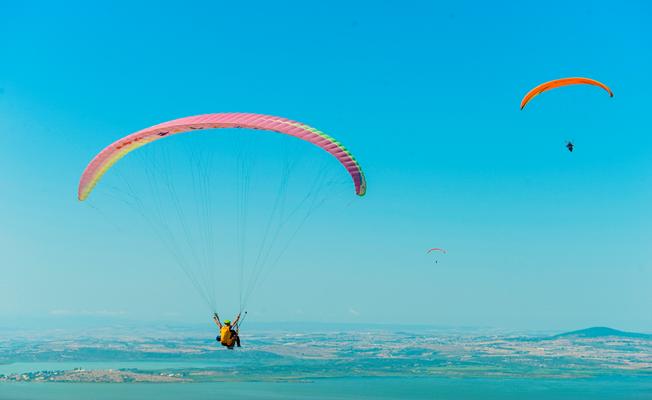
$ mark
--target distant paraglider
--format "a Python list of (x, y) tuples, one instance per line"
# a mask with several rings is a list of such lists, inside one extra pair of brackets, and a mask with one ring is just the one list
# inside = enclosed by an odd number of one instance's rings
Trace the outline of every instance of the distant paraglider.
[[(427, 254), (429, 254), (433, 252), (435, 252), (443, 254), (447, 254), (447, 252), (445, 249), (441, 248), (430, 248), (427, 252)], [(435, 263), (438, 263), (438, 259), (435, 259)]]
[[(601, 82), (590, 78), (574, 77), (563, 78), (550, 81), (540, 84), (529, 91), (523, 98), (520, 105), (520, 109), (523, 110), (528, 103), (536, 96), (546, 91), (560, 87), (572, 85), (585, 84), (599, 87), (605, 90), (612, 98), (614, 95), (610, 88)], [(571, 141), (567, 141), (565, 145), (568, 151), (572, 153), (574, 150), (575, 145)]]
[(589, 78), (575, 77), (569, 78), (562, 78), (543, 83), (530, 90), (523, 98), (520, 105), (521, 111), (528, 103), (528, 102), (538, 95), (544, 92), (555, 88), (572, 85), (583, 84), (593, 85), (601, 88), (608, 92), (611, 98), (614, 95), (610, 88), (601, 82)]

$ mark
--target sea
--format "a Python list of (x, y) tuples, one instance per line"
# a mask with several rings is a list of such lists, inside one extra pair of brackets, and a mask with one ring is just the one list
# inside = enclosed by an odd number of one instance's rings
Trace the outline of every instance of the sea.
[(438, 377), (416, 378), (343, 378), (315, 379), (297, 382), (254, 382), (176, 383), (155, 384), (147, 383), (126, 384), (50, 383), (8, 383), (0, 385), (0, 400), (117, 400), (190, 400), (227, 399), (301, 399), (324, 400), (349, 399), (383, 399), (504, 400), (574, 400), (581, 399), (604, 400), (652, 399), (652, 378), (640, 377), (607, 377), (580, 379), (516, 379), (494, 378), (446, 378)]

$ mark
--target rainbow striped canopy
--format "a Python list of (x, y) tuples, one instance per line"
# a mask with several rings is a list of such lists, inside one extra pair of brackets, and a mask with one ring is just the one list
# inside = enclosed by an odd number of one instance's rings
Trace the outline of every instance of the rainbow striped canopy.
[(78, 198), (81, 202), (86, 199), (104, 174), (119, 160), (127, 154), (140, 147), (169, 135), (204, 129), (231, 128), (244, 128), (270, 131), (290, 135), (307, 141), (323, 149), (333, 155), (346, 169), (352, 178), (357, 196), (363, 196), (366, 191), (366, 183), (363, 171), (351, 153), (341, 144), (331, 137), (320, 131), (305, 124), (280, 117), (250, 113), (215, 113), (186, 117), (166, 122), (150, 127), (129, 135), (111, 144), (96, 155), (86, 168), (81, 177), (78, 189)]

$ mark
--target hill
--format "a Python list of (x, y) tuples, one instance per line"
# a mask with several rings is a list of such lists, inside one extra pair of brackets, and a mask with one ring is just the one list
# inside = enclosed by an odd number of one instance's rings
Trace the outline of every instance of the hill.
[(652, 339), (652, 335), (640, 333), (622, 331), (607, 327), (592, 327), (586, 329), (578, 330), (564, 333), (553, 336), (552, 339), (563, 338), (591, 338), (614, 337), (628, 338), (645, 339)]

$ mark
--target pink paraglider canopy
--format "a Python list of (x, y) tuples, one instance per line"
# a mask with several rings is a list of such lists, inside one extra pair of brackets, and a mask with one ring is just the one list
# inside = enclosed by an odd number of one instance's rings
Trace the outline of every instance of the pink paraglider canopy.
[(363, 171), (351, 153), (341, 144), (331, 137), (320, 131), (305, 124), (280, 117), (249, 113), (218, 113), (186, 117), (162, 123), (145, 129), (122, 138), (102, 150), (87, 166), (81, 178), (78, 190), (78, 197), (81, 201), (85, 200), (104, 174), (119, 160), (133, 150), (166, 136), (195, 130), (225, 128), (244, 128), (271, 131), (289, 135), (305, 140), (323, 149), (333, 155), (346, 168), (354, 183), (356, 194), (363, 196), (366, 191), (366, 183)]

